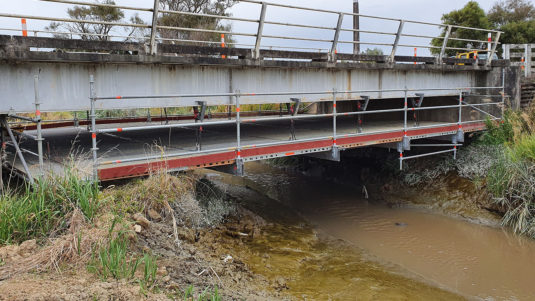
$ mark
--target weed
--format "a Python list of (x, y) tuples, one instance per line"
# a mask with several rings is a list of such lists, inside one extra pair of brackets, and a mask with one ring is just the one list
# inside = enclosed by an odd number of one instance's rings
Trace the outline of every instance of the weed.
[(195, 289), (193, 286), (189, 286), (184, 292), (184, 301), (219, 301), (221, 300), (221, 296), (219, 294), (219, 290), (217, 286), (210, 290), (207, 287), (204, 291), (197, 295), (195, 293)]
[(155, 256), (148, 254), (144, 254), (144, 255), (141, 261), (143, 262), (144, 266), (143, 274), (143, 278), (139, 280), (141, 291), (145, 294), (149, 290), (155, 286), (156, 282), (156, 276), (158, 267), (156, 261), (158, 260)]
[(89, 271), (96, 274), (103, 279), (107, 279), (111, 277), (115, 279), (132, 279), (135, 275), (136, 270), (142, 259), (136, 259), (128, 255), (128, 240), (125, 230), (121, 230), (116, 233), (114, 231), (119, 219), (115, 218), (109, 231), (109, 240), (107, 244), (101, 247), (96, 251), (93, 252), (91, 261), (88, 267)]

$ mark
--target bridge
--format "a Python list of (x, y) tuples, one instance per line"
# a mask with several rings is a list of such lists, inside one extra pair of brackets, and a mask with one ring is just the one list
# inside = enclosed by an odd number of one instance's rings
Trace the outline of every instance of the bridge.
[[(259, 6), (259, 17), (254, 19), (196, 14), (200, 17), (251, 23), (254, 33), (243, 33), (225, 30), (172, 27), (157, 24), (160, 15), (193, 15), (185, 12), (161, 10), (157, 0), (153, 8), (140, 8), (62, 0), (47, 0), (67, 4), (108, 7), (152, 13), (152, 24), (109, 23), (114, 26), (147, 28), (151, 33), (135, 42), (124, 42), (125, 37), (109, 34), (100, 39), (89, 38), (91, 34), (53, 32), (41, 30), (0, 29), (8, 34), (0, 35), (0, 116), (2, 147), (1, 166), (30, 179), (49, 173), (62, 173), (69, 161), (89, 177), (103, 181), (139, 176), (163, 169), (172, 171), (232, 164), (238, 174), (243, 173), (243, 164), (248, 161), (302, 155), (340, 161), (340, 152), (359, 147), (378, 146), (395, 148), (400, 154), (399, 162), (436, 154), (451, 153), (455, 156), (467, 133), (484, 130), (486, 119), (500, 120), (506, 105), (518, 107), (520, 69), (510, 65), (510, 61), (494, 59), (501, 32), (481, 29), (388, 18), (247, 0), (243, 2)], [(489, 44), (487, 59), (459, 59), (448, 57), (448, 51), (467, 51), (471, 49), (450, 46), (460, 29), (488, 33), (490, 40), (466, 40), (466, 42)], [(333, 27), (290, 23), (270, 20), (268, 12), (271, 7), (334, 17)], [(221, 45), (219, 41), (165, 38), (161, 33), (165, 30), (241, 36), (252, 39), (251, 45), (237, 42)], [(304, 36), (281, 36), (265, 33), (268, 25), (331, 32), (331, 39)], [(356, 17), (394, 24), (395, 31), (384, 32), (344, 27), (345, 22)], [(347, 53), (338, 50), (341, 44), (377, 45), (389, 49), (387, 55), (370, 55)], [(0, 13), (0, 18), (55, 21), (93, 24), (93, 21)], [(399, 55), (402, 48), (435, 50), (436, 56), (415, 56)], [(407, 31), (429, 26), (446, 32), (444, 36), (427, 36)], [(285, 40), (319, 44), (315, 49), (284, 44)], [(343, 35), (359, 32), (362, 38), (358, 40), (343, 40)], [(441, 47), (426, 45), (433, 38), (444, 40)], [(283, 41), (278, 46), (266, 45), (265, 40)], [(54, 112), (69, 118), (49, 118)], [(433, 150), (414, 153), (413, 148)], [(415, 38), (421, 44), (410, 44)], [(392, 39), (382, 43), (385, 36)]]

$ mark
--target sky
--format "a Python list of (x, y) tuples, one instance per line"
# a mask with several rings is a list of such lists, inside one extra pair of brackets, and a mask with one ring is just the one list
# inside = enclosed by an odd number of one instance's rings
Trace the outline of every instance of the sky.
[[(413, 20), (435, 23), (439, 23), (442, 15), (452, 10), (462, 8), (469, 0), (360, 0), (360, 10), (362, 14), (398, 19)], [(35, 16), (60, 17), (67, 17), (65, 10), (72, 5), (33, 0), (0, 0), (1, 6), (0, 13), (9, 14), (21, 14)], [(334, 14), (311, 12), (270, 6), (267, 11), (266, 20), (273, 21), (332, 27), (336, 27), (338, 16)], [(333, 40), (334, 31), (309, 29), (272, 25), (265, 25), (264, 35), (290, 36)], [(353, 0), (271, 0), (267, 2), (345, 12), (352, 12)], [(309, 48), (313, 51), (330, 48), (330, 44), (322, 42), (297, 41), (265, 38), (261, 41), (264, 48), (280, 46)], [(361, 29), (366, 30), (396, 33), (399, 22), (361, 18)], [(239, 3), (231, 9), (232, 16), (254, 19), (258, 19), (260, 14), (260, 5), (248, 3)], [(440, 29), (434, 26), (407, 24), (404, 33), (434, 36), (439, 35)], [(371, 43), (393, 43), (394, 36), (362, 34), (361, 41)], [(237, 33), (256, 33), (257, 25), (253, 23), (243, 22), (233, 22), (233, 31)], [(154, 4), (153, 0), (116, 0), (116, 4), (138, 7), (150, 7)], [(0, 17), (0, 29), (20, 29), (20, 19), (4, 18)], [(429, 45), (429, 39), (403, 38), (400, 44), (420, 45), (424, 46)], [(28, 20), (28, 29), (42, 29), (50, 22), (44, 21)], [(250, 37), (235, 36), (239, 44), (254, 45), (254, 38)], [(488, 12), (496, 0), (479, 0), (480, 6)], [(341, 43), (338, 48), (338, 52), (352, 52), (352, 44)], [(398, 54), (407, 55), (413, 55), (414, 47), (401, 47)], [(352, 32), (343, 32), (340, 41), (352, 41)], [(352, 19), (346, 15), (343, 24), (343, 28), (352, 28)], [(418, 55), (429, 55), (427, 48), (418, 47)], [(151, 19), (150, 13), (142, 13), (141, 17), (148, 23)], [(390, 52), (390, 48), (379, 46), (385, 53)], [(0, 34), (14, 34), (14, 32), (0, 30)], [(378, 47), (371, 45), (362, 45), (362, 49)], [(92, 0), (78, 0), (87, 2)]]

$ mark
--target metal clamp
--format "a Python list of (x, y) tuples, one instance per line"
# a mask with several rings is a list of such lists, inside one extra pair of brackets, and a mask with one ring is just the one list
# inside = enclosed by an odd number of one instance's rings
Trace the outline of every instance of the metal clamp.
[[(200, 112), (198, 107), (194, 107), (194, 113), (195, 123), (200, 122), (204, 122), (205, 116), (206, 115), (207, 103), (206, 101), (198, 101), (197, 104), (201, 107)], [(201, 152), (202, 148), (202, 134), (204, 130), (202, 125), (196, 129), (196, 150)]]
[(418, 94), (414, 94), (419, 98), (417, 99), (414, 98), (410, 101), (412, 101), (413, 109), (413, 114), (414, 120), (415, 121), (414, 126), (416, 127), (420, 126), (420, 122), (419, 118), (420, 112), (419, 110), (414, 110), (414, 109), (419, 108), (422, 106), (425, 95), (422, 93), (416, 93)]
[[(297, 98), (291, 98), (291, 101), (295, 103), (293, 105), (289, 103), (287, 104), (287, 108), (290, 116), (297, 116), (298, 114), (301, 102), (301, 99)], [(296, 140), (295, 129), (295, 120), (291, 118), (290, 123), (290, 140)]]
[[(359, 112), (364, 112), (366, 111), (369, 104), (370, 98), (369, 96), (361, 96), (361, 99), (357, 100), (357, 108)], [(362, 133), (363, 131), (362, 125), (363, 125), (362, 115), (360, 113), (358, 116), (358, 133)], [(364, 105), (362, 105), (361, 100), (362, 99), (364, 99)]]

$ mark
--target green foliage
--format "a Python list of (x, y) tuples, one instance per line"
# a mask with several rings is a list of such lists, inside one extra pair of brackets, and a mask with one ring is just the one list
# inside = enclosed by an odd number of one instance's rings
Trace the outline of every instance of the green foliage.
[(488, 119), (486, 121), (487, 130), (480, 139), (483, 144), (490, 145), (500, 145), (508, 143), (512, 141), (514, 137), (513, 124), (511, 123), (512, 113), (510, 112), (506, 112), (502, 121), (498, 122)]
[[(462, 26), (476, 28), (491, 29), (491, 24), (484, 10), (479, 5), (476, 1), (469, 1), (462, 9), (453, 11), (443, 15), (442, 20), (443, 24)], [(477, 31), (459, 28), (454, 28), (450, 34), (450, 38), (468, 39), (475, 40), (487, 40), (487, 33), (482, 31)], [(448, 47), (461, 48), (467, 48), (467, 42), (454, 40), (449, 40)], [(433, 46), (442, 47), (443, 43), (443, 38), (434, 38), (431, 43)], [(480, 43), (473, 46), (473, 48), (486, 48), (486, 43)], [(456, 54), (457, 50), (447, 50), (446, 54), (452, 56)], [(431, 49), (432, 53), (436, 54), (440, 53), (440, 49)], [(444, 37), (447, 29), (445, 27), (440, 37)]]
[(217, 286), (210, 290), (207, 287), (204, 291), (197, 295), (195, 293), (195, 289), (193, 286), (189, 286), (184, 292), (184, 301), (218, 301), (222, 300), (218, 290)]
[(146, 294), (146, 292), (155, 286), (157, 280), (156, 276), (158, 267), (156, 261), (158, 260), (155, 256), (148, 254), (144, 254), (142, 261), (144, 265), (143, 274), (143, 278), (139, 280), (141, 291)]
[[(186, 1), (174, 0), (162, 0), (160, 3), (161, 8), (165, 10), (178, 11), (192, 13), (227, 16), (231, 15), (227, 11), (238, 1), (234, 0), (190, 0)], [(180, 27), (215, 30), (226, 31), (230, 31), (232, 25), (223, 25), (220, 19), (195, 15), (164, 14), (159, 18), (158, 23), (163, 26), (176, 27)], [(163, 38), (170, 39), (190, 40), (201, 41), (211, 41), (216, 42), (220, 41), (220, 33), (181, 31), (171, 29), (162, 29), (158, 32)], [(233, 42), (231, 36), (225, 36), (227, 44)]]
[(20, 191), (14, 192), (7, 192), (0, 196), (0, 245), (4, 244), (19, 243), (29, 239), (46, 237), (52, 231), (62, 230), (65, 225), (65, 217), (77, 207), (88, 220), (92, 220), (99, 208), (98, 198), (99, 194), (97, 186), (89, 182), (76, 177), (71, 170), (66, 170), (66, 177), (53, 177), (42, 179), (34, 186), (27, 186)]
[(519, 138), (516, 142), (510, 146), (510, 156), (513, 161), (518, 161), (527, 160), (535, 163), (535, 135), (524, 135)]
[(525, 21), (511, 22), (504, 25), (499, 29), (504, 32), (500, 41), (505, 44), (520, 44), (535, 43), (535, 20), (531, 19), (533, 20)]
[(93, 252), (91, 260), (88, 266), (89, 271), (96, 274), (101, 278), (105, 280), (111, 277), (115, 279), (132, 279), (135, 275), (136, 270), (142, 259), (136, 259), (128, 255), (128, 247), (129, 243), (125, 230), (121, 230), (116, 233), (114, 231), (116, 225), (119, 219), (115, 218), (109, 231), (109, 240), (107, 244), (102, 246), (96, 251)]
[(535, 17), (535, 8), (531, 2), (526, 0), (508, 0), (496, 2), (490, 10), (488, 14), (489, 21), (497, 27), (500, 27), (509, 23), (523, 22), (524, 21), (533, 20)]
[(502, 221), (504, 225), (509, 226), (517, 233), (528, 235), (535, 238), (535, 106), (521, 112), (507, 111), (502, 122), (498, 123), (487, 121), (488, 132), (482, 136), (481, 143), (498, 147), (502, 147), (506, 150), (498, 153), (486, 175), (487, 190), (492, 193), (497, 204), (506, 210)]
[(380, 56), (384, 55), (384, 53), (382, 49), (378, 48), (367, 48), (363, 53), (363, 54), (368, 55)]
[[(497, 29), (503, 31), (499, 41), (504, 44), (518, 44), (535, 43), (535, 6), (529, 0), (505, 0), (496, 2), (487, 14), (483, 11), (475, 1), (470, 1), (462, 10), (456, 10), (444, 15), (442, 19), (443, 23), (447, 24), (488, 29)], [(486, 33), (461, 29), (455, 29), (450, 37), (467, 39), (486, 40)], [(466, 48), (466, 42), (460, 41), (448, 41), (448, 47)], [(434, 38), (431, 43), (434, 46), (441, 47), (443, 42), (442, 38)], [(480, 43), (471, 46), (475, 49), (482, 48), (486, 48), (486, 43)], [(450, 50), (446, 53), (453, 56), (457, 51)], [(437, 54), (439, 49), (432, 49), (433, 53)], [(441, 37), (445, 36), (446, 28), (442, 33)], [(500, 46), (497, 51), (501, 51)]]
[(488, 14), (489, 21), (492, 23), (494, 27), (500, 29), (503, 33), (500, 40), (504, 44), (518, 44), (535, 43), (535, 7), (532, 2), (525, 0), (507, 0), (495, 3)]
[[(125, 23), (124, 18), (125, 14), (121, 9), (112, 7), (94, 6), (75, 6), (66, 10), (70, 19), (100, 22), (95, 24), (68, 22), (53, 22), (45, 29), (49, 31), (73, 33), (78, 36), (83, 40), (92, 40), (107, 41), (110, 39), (109, 34), (116, 26), (108, 23)], [(133, 27), (131, 28), (125, 28), (128, 36), (127, 41), (136, 38), (141, 38), (148, 35), (147, 29), (141, 28)], [(144, 24), (143, 20), (136, 14), (129, 19), (130, 23), (137, 24)], [(95, 1), (98, 3), (112, 5), (116, 5), (115, 1), (111, 0), (103, 0), (101, 1)], [(55, 37), (62, 38), (69, 38), (72, 34), (54, 34)]]

